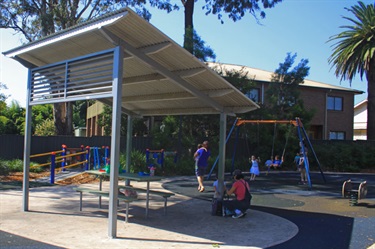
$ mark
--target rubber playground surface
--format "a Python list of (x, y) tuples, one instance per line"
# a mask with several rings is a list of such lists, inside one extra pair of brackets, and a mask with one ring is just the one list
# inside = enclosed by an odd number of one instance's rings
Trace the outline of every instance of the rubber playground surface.
[[(117, 238), (113, 239), (108, 238), (108, 222), (105, 200), (103, 209), (97, 208), (97, 197), (84, 197), (84, 211), (78, 211), (79, 195), (73, 190), (73, 186), (50, 186), (30, 189), (30, 212), (22, 212), (22, 191), (18, 189), (0, 190), (0, 248), (212, 248), (270, 248), (274, 249), (305, 248), (375, 248), (375, 174), (325, 173), (326, 184), (319, 173), (311, 173), (312, 187), (310, 191), (306, 185), (298, 184), (299, 176), (297, 172), (272, 171), (266, 176), (264, 172), (251, 183), (252, 198), (252, 207), (244, 218), (236, 219), (228, 217), (210, 216), (211, 200), (213, 195), (212, 180), (205, 180), (206, 191), (202, 193), (198, 193), (196, 180), (194, 176), (177, 177), (167, 178), (161, 182), (150, 183), (152, 188), (173, 192), (177, 195), (168, 199), (168, 215), (163, 215), (163, 201), (156, 197), (150, 201), (150, 214), (147, 219), (144, 215), (144, 202), (140, 201), (130, 205), (129, 223), (124, 223), (123, 216), (124, 205), (120, 206), (117, 227)], [(368, 191), (366, 198), (358, 201), (357, 206), (351, 206), (349, 200), (341, 197), (342, 182), (349, 179), (356, 181), (367, 181)], [(94, 182), (90, 187), (98, 187)], [(229, 174), (226, 180), (230, 182)]]

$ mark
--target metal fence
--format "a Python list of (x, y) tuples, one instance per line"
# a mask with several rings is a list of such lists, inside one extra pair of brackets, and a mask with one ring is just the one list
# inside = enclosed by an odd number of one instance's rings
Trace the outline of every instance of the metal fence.
[[(61, 150), (63, 143), (69, 148), (80, 148), (81, 145), (95, 147), (110, 146), (111, 140), (111, 136), (85, 137), (65, 136), (32, 136), (31, 140), (30, 155)], [(23, 159), (24, 141), (24, 136), (20, 135), (0, 135), (0, 159)], [(357, 140), (358, 141), (324, 140), (314, 140), (311, 141), (314, 148), (321, 147), (319, 146), (328, 147), (335, 146), (343, 144), (356, 146), (362, 148), (364, 150), (375, 147), (375, 141)], [(132, 142), (132, 146), (133, 150), (147, 151), (145, 149), (152, 149), (152, 137), (133, 137)], [(249, 146), (245, 139), (239, 139), (236, 148), (236, 158), (249, 157), (249, 153), (255, 150), (253, 147)], [(227, 159), (231, 159), (233, 154), (233, 146), (235, 146), (235, 139), (229, 139), (226, 148), (226, 155)], [(120, 151), (125, 153), (126, 147), (126, 137), (121, 137), (120, 142)], [(215, 157), (218, 146), (219, 145), (211, 144), (212, 149), (214, 149), (213, 154)], [(181, 148), (182, 152), (192, 148)], [(294, 156), (293, 152), (291, 155)]]
[[(111, 137), (109, 136), (86, 137), (64, 136), (32, 136), (31, 138), (30, 155), (41, 153), (50, 152), (54, 151), (61, 150), (63, 143), (69, 148), (79, 148), (82, 146), (80, 145), (94, 147), (111, 146)], [(20, 135), (0, 135), (0, 159), (23, 159), (24, 143), (24, 136)], [(152, 138), (148, 137), (134, 137), (132, 143), (132, 148), (135, 150), (139, 150), (144, 151), (152, 146)], [(120, 142), (120, 151), (126, 151), (126, 137), (121, 137)]]

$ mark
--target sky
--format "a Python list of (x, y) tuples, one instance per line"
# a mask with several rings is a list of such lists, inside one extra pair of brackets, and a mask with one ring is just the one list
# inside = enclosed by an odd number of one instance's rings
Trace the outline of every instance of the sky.
[[(367, 82), (365, 78), (361, 80), (360, 75), (356, 75), (351, 84), (347, 81), (342, 81), (334, 75), (334, 68), (328, 63), (328, 59), (332, 53), (334, 42), (328, 42), (329, 38), (346, 30), (339, 26), (353, 25), (342, 16), (354, 18), (353, 14), (345, 9), (357, 4), (356, 0), (284, 0), (271, 9), (266, 9), (266, 18), (257, 22), (253, 16), (247, 15), (239, 21), (235, 22), (224, 16), (224, 24), (221, 24), (215, 15), (205, 15), (205, 11), (200, 7), (204, 0), (198, 0), (194, 12), (194, 27), (203, 40), (213, 49), (216, 55), (216, 62), (242, 65), (274, 72), (284, 60), (288, 52), (297, 54), (295, 67), (301, 59), (307, 59), (310, 72), (306, 79), (362, 91), (365, 93), (355, 96), (355, 104), (367, 98)], [(6, 100), (8, 104), (15, 99), (21, 106), (26, 107), (26, 93), (27, 69), (14, 60), (1, 55), (0, 60), (0, 81), (7, 86), (9, 90), (1, 90), (10, 97)], [(152, 16), (150, 23), (182, 46), (184, 30), (184, 9), (170, 13), (150, 8)], [(21, 45), (22, 36), (16, 34), (11, 30), (0, 29), (0, 52), (7, 51)], [(172, 0), (170, 1), (182, 7), (180, 0)], [(366, 4), (374, 4), (369, 0), (362, 0)]]

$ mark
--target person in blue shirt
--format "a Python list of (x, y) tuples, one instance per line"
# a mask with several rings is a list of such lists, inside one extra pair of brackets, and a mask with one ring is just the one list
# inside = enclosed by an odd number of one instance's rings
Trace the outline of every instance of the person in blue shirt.
[(280, 168), (283, 161), (283, 159), (280, 159), (279, 155), (276, 155), (274, 160), (271, 166), (272, 167), (275, 169)]
[(196, 160), (195, 174), (196, 174), (199, 186), (198, 187), (198, 191), (202, 193), (205, 189), (203, 183), (204, 175), (206, 171), (206, 169), (208, 165), (208, 161), (210, 157), (210, 151), (208, 148), (208, 141), (204, 141), (202, 144), (202, 147), (197, 150), (194, 155), (194, 159)]
[(300, 153), (297, 152), (295, 158), (294, 157), (294, 162), (296, 166), (297, 171), (299, 169), (300, 157)]

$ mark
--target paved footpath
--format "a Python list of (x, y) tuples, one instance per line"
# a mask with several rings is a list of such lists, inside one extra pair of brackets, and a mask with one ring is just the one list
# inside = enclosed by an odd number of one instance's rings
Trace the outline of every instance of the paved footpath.
[[(103, 209), (98, 209), (97, 197), (84, 197), (84, 208), (82, 212), (78, 211), (79, 203), (79, 194), (73, 191), (73, 186), (47, 186), (30, 189), (29, 212), (22, 212), (22, 193), (20, 189), (0, 190), (0, 248), (199, 248), (320, 248), (375, 248), (375, 175), (343, 174), (326, 174), (327, 183), (322, 183), (319, 174), (312, 174), (313, 189), (309, 190), (303, 185), (297, 185), (298, 174), (294, 172), (271, 172), (267, 177), (263, 174), (250, 184), (253, 195), (252, 208), (244, 218), (236, 219), (210, 216), (210, 201), (213, 193), (211, 180), (206, 180), (206, 191), (202, 193), (197, 192), (196, 178), (192, 176), (167, 178), (163, 181), (151, 183), (151, 188), (175, 192), (177, 194), (168, 200), (168, 214), (164, 217), (162, 200), (157, 197), (151, 197), (149, 218), (144, 215), (144, 195), (139, 195), (140, 201), (131, 204), (129, 223), (124, 222), (124, 204), (120, 205), (117, 227), (117, 239), (108, 239), (107, 200), (103, 199)], [(358, 180), (366, 179), (369, 184), (369, 191), (366, 199), (360, 200), (358, 206), (349, 206), (349, 200), (341, 198), (341, 186), (343, 181), (350, 178)], [(131, 182), (135, 186), (143, 187), (144, 183)], [(87, 187), (97, 188), (97, 183), (90, 183)], [(105, 181), (104, 188), (108, 188), (109, 184)]]

